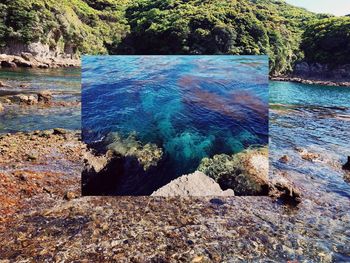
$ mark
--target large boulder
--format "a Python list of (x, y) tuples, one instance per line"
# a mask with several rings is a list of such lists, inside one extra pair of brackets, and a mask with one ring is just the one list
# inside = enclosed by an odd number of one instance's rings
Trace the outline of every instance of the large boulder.
[(168, 197), (173, 196), (234, 196), (234, 191), (230, 189), (223, 191), (220, 187), (218, 183), (217, 183), (211, 178), (201, 172), (197, 171), (191, 174), (184, 175), (174, 180), (152, 193), (152, 196), (164, 196)]
[(224, 154), (216, 155), (212, 158), (204, 158), (199, 165), (198, 170), (201, 171), (215, 180), (224, 189), (233, 189), (236, 195), (268, 195), (269, 181), (268, 174), (269, 170), (268, 149), (264, 147), (265, 148), (253, 149), (248, 149), (240, 153), (231, 156)]

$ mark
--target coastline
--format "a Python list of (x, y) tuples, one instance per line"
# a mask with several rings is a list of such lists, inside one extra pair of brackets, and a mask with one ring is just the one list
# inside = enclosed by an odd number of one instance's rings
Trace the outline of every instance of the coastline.
[[(34, 68), (43, 69), (66, 68), (81, 68), (81, 60), (79, 57), (78, 59), (68, 55), (64, 55), (55, 57), (44, 57), (36, 56), (31, 53), (22, 52), (21, 55), (0, 54), (0, 68)], [(269, 75), (269, 80), (273, 81), (290, 82), (300, 83), (310, 85), (318, 85), (340, 87), (350, 87), (350, 80), (336, 80), (311, 78), (307, 78), (300, 76), (287, 75), (283, 75), (275, 76)]]
[(338, 87), (350, 87), (350, 80), (348, 81), (344, 81), (326, 80), (314, 79), (306, 78), (295, 76), (287, 76), (281, 75), (283, 76), (269, 76), (269, 79), (272, 81), (291, 82), (302, 83), (302, 84), (315, 85), (331, 86)]

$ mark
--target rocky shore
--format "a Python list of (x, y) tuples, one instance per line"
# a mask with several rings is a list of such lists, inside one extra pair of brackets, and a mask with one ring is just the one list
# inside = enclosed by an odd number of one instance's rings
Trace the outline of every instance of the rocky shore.
[(79, 59), (59, 57), (41, 57), (35, 56), (32, 54), (23, 52), (19, 55), (14, 55), (0, 54), (0, 66), (3, 68), (12, 68), (12, 69), (20, 67), (21, 68), (41, 68), (46, 69), (50, 68), (71, 67), (79, 67), (81, 64)]
[(270, 76), (270, 80), (275, 81), (295, 82), (304, 84), (313, 85), (335, 86), (345, 87), (349, 87), (350, 85), (350, 81), (323, 80), (319, 79), (307, 78), (292, 76)]
[[(319, 195), (315, 188), (306, 190), (307, 184), (299, 190), (303, 192), (302, 201), (297, 207), (281, 203), (276, 199), (266, 196), (242, 197), (238, 196), (178, 197), (80, 197), (80, 180), (83, 156), (94, 156), (80, 140), (80, 133), (59, 129), (2, 135), (0, 139), (0, 204), (1, 208), (0, 249), (0, 259), (7, 261), (66, 261), (83, 260), (90, 262), (113, 260), (120, 262), (218, 262), (234, 260), (245, 261), (269, 260), (281, 262), (294, 261), (313, 261), (322, 262), (347, 261), (350, 257), (350, 249), (347, 245), (348, 233), (342, 231), (342, 227), (350, 223), (349, 205), (338, 199), (336, 207), (326, 193)], [(97, 170), (105, 166), (103, 158), (98, 158), (94, 164)], [(311, 162), (319, 158), (304, 150), (298, 149), (301, 155), (309, 154)], [(299, 178), (287, 173), (271, 169), (285, 178)], [(282, 157), (280, 162), (289, 162), (288, 157)], [(304, 183), (300, 177), (297, 186)]]

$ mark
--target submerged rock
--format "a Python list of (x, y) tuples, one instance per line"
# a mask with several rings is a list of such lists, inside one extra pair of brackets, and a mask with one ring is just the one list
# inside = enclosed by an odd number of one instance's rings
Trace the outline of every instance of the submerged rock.
[(168, 196), (166, 197), (175, 196), (234, 196), (234, 190), (230, 189), (223, 191), (217, 183), (211, 178), (201, 172), (197, 171), (191, 174), (184, 175), (174, 180), (152, 193), (152, 196)]
[(268, 157), (268, 152), (267, 148), (261, 148), (259, 149), (249, 149), (237, 154), (231, 156), (224, 154), (216, 155), (212, 158), (204, 158), (201, 162), (198, 170), (206, 174), (218, 182), (223, 189), (233, 189), (236, 194), (241, 195), (267, 195), (268, 191), (268, 172), (269, 168)]
[(4, 111), (4, 105), (3, 107), (2, 103), (0, 103), (0, 113)]
[(136, 157), (139, 162), (143, 167), (146, 172), (151, 166), (156, 166), (163, 156), (163, 152), (161, 148), (154, 144), (148, 143), (144, 145), (136, 139), (136, 134), (132, 133), (126, 138), (121, 137), (118, 133), (114, 132), (116, 133), (111, 133), (107, 136), (106, 141), (108, 144), (107, 148), (122, 156), (129, 157)]

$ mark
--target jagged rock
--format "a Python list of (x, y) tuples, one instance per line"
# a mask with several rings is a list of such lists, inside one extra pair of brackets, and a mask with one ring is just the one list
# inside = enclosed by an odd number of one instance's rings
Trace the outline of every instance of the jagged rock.
[(258, 149), (248, 149), (240, 153), (231, 156), (223, 154), (219, 155), (215, 155), (212, 159), (206, 158), (203, 159), (198, 169), (215, 180), (224, 189), (232, 188), (237, 195), (267, 195), (269, 182), (268, 177), (269, 164), (268, 159), (268, 152), (267, 148), (262, 148)]
[(184, 175), (174, 180), (152, 193), (152, 196), (168, 196), (166, 197), (175, 196), (234, 196), (234, 191), (230, 189), (223, 191), (217, 183), (211, 178), (201, 172), (197, 171), (191, 174)]
[(52, 100), (52, 92), (51, 92), (47, 90), (43, 91), (42, 91), (37, 94), (38, 98), (38, 103), (40, 103), (49, 104)]

